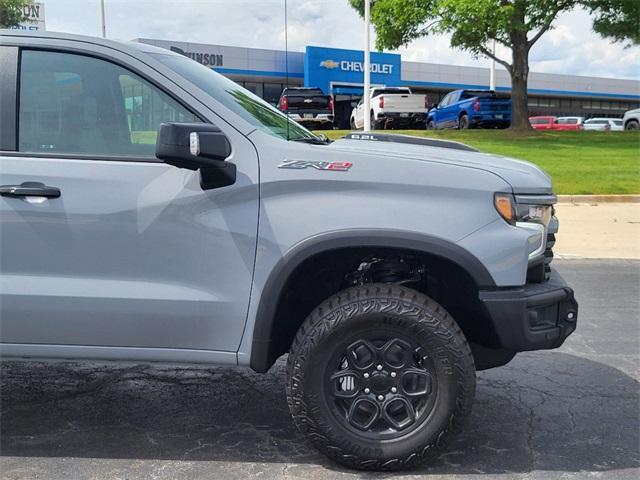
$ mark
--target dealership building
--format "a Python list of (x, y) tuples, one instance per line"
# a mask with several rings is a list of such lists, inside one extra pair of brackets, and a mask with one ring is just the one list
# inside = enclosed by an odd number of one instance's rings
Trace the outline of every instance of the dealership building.
[[(172, 50), (187, 56), (232, 79), (271, 103), (276, 104), (284, 87), (289, 86), (319, 87), (327, 94), (333, 95), (338, 123), (346, 128), (351, 109), (363, 95), (363, 51), (307, 46), (304, 53), (149, 39), (135, 39), (140, 42)], [(578, 115), (588, 117), (621, 117), (626, 110), (640, 107), (640, 81), (632, 80), (539, 73), (531, 72), (529, 76), (529, 109), (531, 115)], [(489, 86), (490, 69), (484, 68), (404, 61), (400, 54), (371, 52), (371, 84), (383, 86), (409, 86), (416, 92), (427, 94), (431, 105), (438, 103), (445, 94), (454, 89), (483, 89)], [(500, 68), (496, 73), (496, 90), (498, 94), (508, 96), (510, 91), (510, 80), (507, 72)]]

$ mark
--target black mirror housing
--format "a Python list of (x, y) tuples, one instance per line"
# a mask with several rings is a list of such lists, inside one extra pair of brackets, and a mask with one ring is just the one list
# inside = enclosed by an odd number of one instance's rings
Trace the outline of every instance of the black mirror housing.
[(156, 142), (156, 157), (166, 163), (181, 168), (192, 170), (200, 170), (200, 186), (205, 190), (227, 186), (236, 182), (236, 165), (225, 160), (231, 155), (231, 146), (227, 138), (219, 128), (211, 124), (199, 123), (161, 123)]
[(220, 168), (224, 166), (224, 162), (231, 153), (231, 145), (222, 131), (214, 125), (202, 123), (161, 123), (156, 143), (156, 157), (168, 164), (181, 168), (196, 170), (203, 167), (213, 167)]

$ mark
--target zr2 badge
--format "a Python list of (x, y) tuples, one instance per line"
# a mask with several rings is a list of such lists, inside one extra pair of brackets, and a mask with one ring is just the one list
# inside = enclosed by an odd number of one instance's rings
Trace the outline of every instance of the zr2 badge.
[(352, 162), (332, 162), (314, 161), (292, 160), (285, 160), (284, 162), (278, 165), (278, 168), (293, 169), (298, 169), (313, 168), (319, 170), (342, 171), (348, 171), (352, 166)]

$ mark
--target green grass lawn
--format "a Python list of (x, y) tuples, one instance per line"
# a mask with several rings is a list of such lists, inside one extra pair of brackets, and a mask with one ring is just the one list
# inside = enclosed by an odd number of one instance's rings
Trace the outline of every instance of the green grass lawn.
[[(493, 153), (530, 161), (540, 166), (552, 176), (556, 194), (640, 194), (640, 132), (542, 132), (527, 136), (517, 136), (505, 130), (433, 131), (407, 130), (409, 131), (388, 131), (384, 133), (398, 133), (459, 141), (470, 145), (484, 152)], [(319, 131), (332, 139), (341, 138), (348, 131)]]

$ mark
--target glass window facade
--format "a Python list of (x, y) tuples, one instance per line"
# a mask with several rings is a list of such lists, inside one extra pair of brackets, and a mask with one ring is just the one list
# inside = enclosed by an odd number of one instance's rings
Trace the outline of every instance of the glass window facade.
[[(263, 99), (274, 106), (277, 104), (282, 92), (287, 87), (286, 83), (272, 82), (256, 82), (239, 80), (235, 80), (237, 83)], [(289, 86), (293, 87), (296, 86), (302, 86), (298, 83), (289, 82)]]
[[(640, 101), (635, 101), (608, 99), (595, 99), (580, 97), (564, 97), (539, 95), (533, 94), (528, 97), (529, 112), (530, 116), (543, 115), (568, 116), (583, 116), (588, 118), (593, 116), (620, 117), (628, 110), (635, 108), (640, 108)], [(276, 105), (280, 97), (282, 90), (286, 87), (286, 83), (270, 82), (256, 82), (235, 78), (234, 80), (272, 105)], [(450, 91), (425, 87), (412, 87), (412, 92), (427, 95), (429, 105), (433, 106), (439, 104)], [(499, 96), (508, 98), (509, 92), (498, 92)], [(297, 86), (301, 84), (294, 80), (290, 82), (290, 86)], [(353, 104), (357, 103), (360, 97), (356, 94)], [(335, 101), (340, 101), (342, 96), (337, 96)]]

